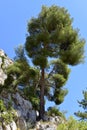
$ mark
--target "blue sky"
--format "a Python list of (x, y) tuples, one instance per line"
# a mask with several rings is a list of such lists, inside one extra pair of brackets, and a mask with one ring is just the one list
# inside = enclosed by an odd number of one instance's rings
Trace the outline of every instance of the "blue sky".
[[(73, 26), (80, 29), (80, 33), (81, 37), (85, 38), (86, 42), (87, 40), (87, 31), (86, 27), (87, 23), (87, 1), (77, 0), (73, 0), (72, 2), (69, 0), (0, 0), (0, 49), (3, 49), (10, 58), (12, 58), (15, 56), (14, 49), (16, 47), (20, 44), (24, 44), (25, 42), (26, 35), (27, 31), (27, 24), (31, 17), (32, 19), (33, 15), (36, 18), (41, 10), (42, 5), (45, 5), (50, 6), (54, 4), (59, 6), (67, 8), (72, 18), (73, 17), (74, 19)], [(86, 89), (87, 87), (87, 78), (86, 80), (87, 74), (87, 59), (86, 57), (85, 59), (85, 63), (70, 68), (72, 70), (66, 85), (65, 87), (68, 88), (69, 92), (64, 101), (59, 107), (60, 107), (60, 110), (64, 110), (67, 111), (67, 116), (73, 115), (74, 112), (78, 111), (79, 107), (78, 106), (77, 100), (83, 99), (82, 98), (82, 90)], [(85, 50), (85, 56), (87, 57), (87, 45), (86, 43)], [(50, 105), (54, 105), (52, 103), (48, 103), (48, 101), (46, 106)]]

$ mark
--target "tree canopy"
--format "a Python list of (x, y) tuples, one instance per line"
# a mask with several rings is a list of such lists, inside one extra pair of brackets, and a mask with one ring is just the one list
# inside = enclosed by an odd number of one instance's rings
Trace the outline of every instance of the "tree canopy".
[(61, 58), (64, 62), (68, 64), (73, 65), (77, 64), (82, 61), (83, 57), (84, 49), (84, 39), (79, 38), (78, 31), (78, 30), (73, 28), (72, 25), (72, 18), (70, 18), (70, 14), (68, 12), (65, 8), (61, 8), (57, 6), (48, 7), (44, 6), (43, 5), (41, 13), (39, 14), (37, 18), (33, 18), (29, 21), (28, 26), (28, 30), (29, 34), (26, 39), (25, 47), (27, 51), (27, 54), (32, 58), (33, 62), (35, 65), (39, 65), (41, 68), (45, 68), (47, 64), (48, 60), (48, 57), (52, 57)]

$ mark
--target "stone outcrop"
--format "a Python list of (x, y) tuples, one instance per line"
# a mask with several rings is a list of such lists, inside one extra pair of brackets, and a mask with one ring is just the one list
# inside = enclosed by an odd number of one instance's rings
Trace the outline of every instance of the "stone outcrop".
[[(13, 121), (9, 124), (8, 125), (4, 122), (0, 122), (0, 130), (17, 130), (18, 127), (19, 129), (20, 130), (27, 130), (30, 126), (28, 125), (33, 123), (34, 125), (36, 121), (36, 114), (35, 109), (34, 111), (31, 103), (32, 102), (30, 102), (22, 97), (18, 92), (10, 93), (6, 92), (8, 91), (3, 90), (0, 95), (0, 99), (2, 99), (3, 100), (5, 105), (8, 105), (9, 101), (13, 100), (12, 101), (12, 107), (14, 108), (16, 115), (17, 119), (14, 121)], [(13, 64), (13, 61), (7, 57), (7, 56), (2, 49), (1, 51), (0, 49), (0, 85), (4, 85), (4, 82), (7, 77), (6, 73), (6, 69), (9, 65)]]
[(0, 130), (17, 130), (17, 126), (15, 122), (13, 121), (9, 124), (4, 123), (6, 122), (1, 123), (4, 125), (2, 126), (0, 126), (2, 128)]
[(31, 102), (30, 103), (27, 99), (26, 101), (18, 92), (14, 94), (7, 93), (9, 94), (4, 93), (6, 94), (3, 98), (2, 94), (3, 96), (3, 93), (1, 94), (0, 99), (2, 99), (4, 102), (6, 106), (12, 98), (12, 107), (14, 108), (16, 117), (17, 117), (16, 120), (17, 121), (10, 122), (12, 123), (8, 125), (4, 124), (3, 123), (4, 128), (3, 130), (7, 129), (5, 130), (11, 130), (9, 129), (14, 130), (18, 129), (17, 128), (17, 127), (21, 129), (19, 130), (26, 130), (30, 127), (32, 126), (29, 126), (29, 124), (31, 125), (33, 122), (33, 126), (36, 122), (36, 114), (35, 110), (33, 110)]
[(32, 130), (57, 130), (58, 124), (64, 123), (67, 121), (62, 118), (63, 117), (57, 116), (45, 116), (44, 121), (39, 121), (36, 123), (36, 127)]
[(57, 125), (52, 122), (38, 122), (37, 121), (36, 128), (33, 129), (35, 130), (56, 130), (57, 129)]
[(7, 76), (5, 72), (6, 68), (11, 64), (14, 62), (6, 56), (8, 55), (5, 54), (3, 50), (0, 50), (0, 84), (4, 85), (2, 84), (4, 84), (4, 80), (8, 77)]

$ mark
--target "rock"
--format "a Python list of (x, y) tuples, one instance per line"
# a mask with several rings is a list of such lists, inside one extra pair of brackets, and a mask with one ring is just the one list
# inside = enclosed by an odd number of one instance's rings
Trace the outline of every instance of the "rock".
[(48, 121), (58, 124), (66, 122), (65, 121), (62, 117), (58, 116), (51, 116), (45, 115), (44, 117), (44, 121)]
[(30, 110), (29, 113), (29, 117), (27, 118), (31, 119), (32, 122), (36, 122), (36, 114), (35, 110)]
[(14, 102), (14, 106), (13, 106), (15, 110), (16, 108), (17, 116), (19, 117), (23, 117), (27, 120), (30, 119), (35, 122), (36, 120), (36, 112), (33, 110), (31, 102), (30, 103), (27, 99), (26, 101), (22, 96), (21, 97), (19, 93), (14, 94), (12, 95)]
[(49, 121), (49, 116), (48, 115), (44, 115), (43, 120), (45, 121)]
[(5, 80), (7, 77), (6, 73), (5, 72), (6, 68), (11, 64), (13, 63), (13, 61), (7, 57), (7, 56), (4, 52), (4, 51), (0, 49), (0, 84), (3, 85)]
[(2, 126), (0, 124), (0, 130), (3, 130)]
[(3, 85), (5, 80), (7, 77), (7, 75), (2, 71), (4, 70), (0, 69), (0, 84)]
[(0, 56), (5, 56), (6, 55), (2, 49), (0, 49)]
[(14, 121), (10, 123), (10, 126), (11, 130), (17, 130), (17, 127), (15, 122)]
[(53, 123), (49, 122), (44, 122), (40, 121), (42, 122), (37, 122), (36, 126), (34, 130), (56, 130), (57, 129), (57, 125)]
[(10, 125), (5, 123), (4, 121), (3, 123), (3, 130), (11, 130)]
[(19, 127), (20, 129), (21, 130), (27, 130), (27, 125), (25, 119), (22, 117), (20, 117), (17, 122), (18, 129)]
[(22, 115), (20, 110), (16, 110), (16, 112), (15, 113), (18, 118), (22, 116)]
[(26, 100), (21, 96), (20, 95), (18, 92), (17, 93), (12, 95), (14, 99), (16, 104), (20, 106), (25, 110), (26, 109), (32, 109), (32, 105), (31, 102), (30, 102), (27, 100)]
[(54, 123), (55, 121), (55, 117), (51, 117), (50, 115), (49, 120), (49, 121)]
[[(14, 125), (15, 127), (13, 130), (17, 129), (16, 128), (17, 125), (19, 129), (20, 127), (20, 130), (23, 128), (25, 130), (26, 130), (28, 126), (29, 129), (30, 126), (34, 126), (34, 125), (36, 121), (36, 114), (35, 110), (33, 110), (31, 102), (29, 102), (29, 101), (24, 99), (18, 92), (14, 94), (6, 93), (3, 91), (2, 96), (3, 102), (4, 100), (5, 105), (9, 105), (8, 104), (12, 97), (13, 100), (12, 101), (13, 108), (15, 109), (15, 113), (18, 121), (17, 120), (17, 124), (16, 125), (14, 121), (11, 125), (10, 123), (11, 129), (12, 130), (13, 127), (11, 126)], [(24, 126), (21, 126), (22, 125)]]

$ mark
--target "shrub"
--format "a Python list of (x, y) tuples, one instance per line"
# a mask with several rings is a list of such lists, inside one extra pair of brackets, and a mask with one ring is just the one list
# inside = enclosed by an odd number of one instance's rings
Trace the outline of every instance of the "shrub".
[(47, 114), (50, 116), (60, 116), (65, 118), (63, 113), (59, 111), (59, 109), (55, 106), (53, 107), (49, 107), (48, 110)]
[(70, 117), (67, 122), (63, 124), (59, 124), (57, 130), (87, 130), (87, 122), (83, 121), (78, 121), (76, 120), (72, 117)]
[(2, 100), (0, 100), (0, 113), (7, 110), (6, 109), (6, 108)]
[(11, 112), (5, 112), (1, 114), (1, 115), (2, 122), (6, 122), (4, 123), (8, 124), (13, 121), (13, 116)]
[(0, 121), (2, 122), (6, 122), (4, 123), (8, 124), (14, 120), (16, 118), (15, 111), (16, 110), (12, 109), (11, 105), (10, 107), (11, 103), (7, 109), (6, 106), (4, 104), (3, 100), (0, 100)]

